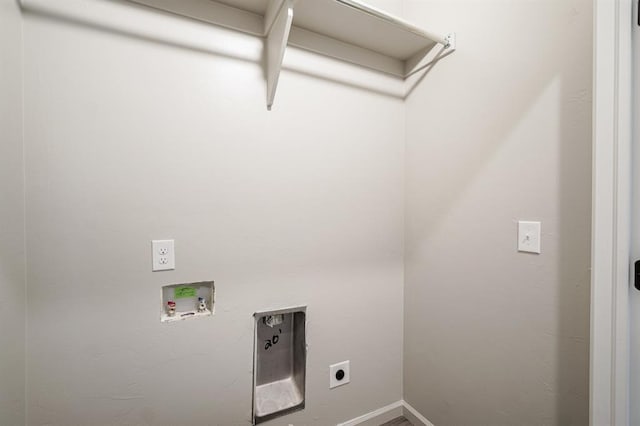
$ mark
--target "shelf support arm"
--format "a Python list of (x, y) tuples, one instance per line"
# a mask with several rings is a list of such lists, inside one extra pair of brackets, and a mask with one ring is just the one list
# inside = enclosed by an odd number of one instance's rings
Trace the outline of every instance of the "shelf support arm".
[(452, 53), (456, 50), (456, 38), (455, 33), (450, 33), (444, 37), (445, 43), (440, 45), (439, 49), (435, 48), (439, 45), (435, 45), (416, 54), (405, 62), (405, 73), (404, 78), (406, 79), (423, 70), (429, 67), (442, 58)]
[(284, 0), (279, 2), (275, 1), (270, 1), (270, 7), (275, 8), (279, 4), (279, 10), (276, 12), (275, 17), (269, 28), (265, 43), (266, 47), (267, 101), (267, 107), (269, 111), (273, 105), (279, 78), (293, 20), (293, 0)]

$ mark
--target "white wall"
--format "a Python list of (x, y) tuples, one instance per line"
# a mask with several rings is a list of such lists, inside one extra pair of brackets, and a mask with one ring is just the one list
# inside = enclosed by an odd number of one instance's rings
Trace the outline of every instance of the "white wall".
[(0, 424), (8, 426), (23, 425), (25, 416), (25, 307), (24, 198), (24, 183), (22, 125), (22, 26), (19, 8), (14, 0), (0, 0), (0, 334), (2, 341), (0, 352)]
[[(127, 4), (94, 0), (61, 0), (51, 6), (94, 17), (93, 23), (29, 12), (25, 22), (25, 101), (27, 178), (29, 337), (28, 409), (31, 425), (201, 424), (240, 425), (250, 422), (253, 336), (252, 314), (257, 310), (308, 304), (308, 340), (307, 409), (269, 424), (324, 426), (346, 420), (401, 399), (402, 366), (404, 105), (400, 99), (294, 71), (310, 61), (322, 61), (322, 71), (361, 73), (357, 81), (383, 83), (379, 76), (300, 51), (289, 52), (273, 112), (266, 112), (266, 90), (260, 60), (262, 44), (258, 39)], [(162, 325), (158, 317), (160, 285), (209, 279), (216, 280), (216, 316)], [(173, 272), (151, 273), (150, 239), (175, 238), (178, 268)], [(328, 365), (350, 359), (352, 384), (328, 391)]]
[[(25, 25), (25, 103), (29, 325), (28, 424), (249, 424), (251, 405), (253, 311), (308, 303), (309, 337), (307, 408), (272, 424), (327, 425), (346, 420), (401, 399), (404, 373), (404, 398), (437, 425), (583, 424), (587, 423), (591, 84), (591, 3), (585, 0), (487, 1), (379, 1), (375, 4), (436, 31), (458, 33), (459, 50), (433, 68), (403, 105), (396, 82), (381, 75), (294, 49), (289, 51), (273, 112), (266, 112), (260, 40), (123, 3), (98, 0), (60, 0), (49, 4), (55, 14), (28, 13)], [(2, 144), (3, 201), (2, 234), (2, 296), (15, 292), (0, 314), (13, 319), (23, 314), (22, 179), (19, 105), (20, 69), (4, 66), (5, 53), (19, 58), (19, 22), (14, 2), (4, 0), (2, 12), (2, 86), (2, 123), (15, 137)], [(159, 286), (206, 279), (217, 281), (217, 312), (213, 318), (170, 324), (159, 324)], [(0, 365), (2, 393), (0, 424), (23, 424), (23, 332), (12, 324), (6, 331), (16, 352)], [(539, 256), (515, 252), (517, 219), (543, 221), (543, 253)], [(177, 271), (150, 273), (150, 239), (176, 238)], [(352, 384), (329, 392), (327, 365), (346, 359), (352, 360)], [(403, 358), (403, 279), (405, 283)]]
[[(436, 425), (584, 425), (588, 423), (588, 372), (591, 152), (592, 2), (586, 0), (486, 1), (456, 0), (428, 1), (407, 0), (405, 13), (418, 23), (441, 32), (456, 31), (459, 50), (435, 66), (407, 102), (407, 190), (404, 387), (405, 399)], [(516, 253), (517, 219), (542, 220), (542, 255)]]

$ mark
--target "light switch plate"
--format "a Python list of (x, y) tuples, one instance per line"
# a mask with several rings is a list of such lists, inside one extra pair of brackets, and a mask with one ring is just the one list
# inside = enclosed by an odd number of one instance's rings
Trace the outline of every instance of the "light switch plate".
[(175, 270), (175, 255), (174, 240), (152, 240), (152, 271), (156, 271)]
[(540, 254), (541, 252), (541, 222), (529, 221), (518, 221), (518, 251)]

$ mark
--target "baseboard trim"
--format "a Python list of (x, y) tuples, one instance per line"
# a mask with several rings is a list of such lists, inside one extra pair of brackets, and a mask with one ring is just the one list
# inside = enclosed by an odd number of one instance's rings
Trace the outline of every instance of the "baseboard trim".
[(415, 426), (434, 426), (432, 423), (404, 400), (401, 400), (371, 412), (339, 424), (336, 426), (377, 426), (401, 416), (403, 416)]
[(409, 404), (406, 401), (402, 400), (403, 412), (404, 417), (408, 420), (415, 426), (434, 426), (433, 424), (414, 408)]
[(339, 424), (336, 426), (378, 426), (383, 423), (387, 422), (403, 415), (403, 401), (398, 401), (363, 415)]

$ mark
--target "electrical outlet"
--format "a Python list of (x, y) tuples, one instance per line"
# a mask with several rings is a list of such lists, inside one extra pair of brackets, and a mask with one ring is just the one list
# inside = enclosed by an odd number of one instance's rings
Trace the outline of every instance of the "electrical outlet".
[(330, 365), (329, 369), (330, 377), (330, 389), (350, 383), (350, 361), (347, 360), (343, 362), (331, 365)]
[(175, 270), (175, 257), (174, 240), (152, 240), (152, 271)]

